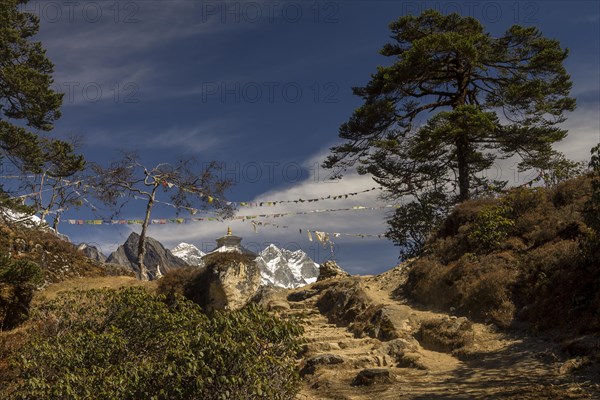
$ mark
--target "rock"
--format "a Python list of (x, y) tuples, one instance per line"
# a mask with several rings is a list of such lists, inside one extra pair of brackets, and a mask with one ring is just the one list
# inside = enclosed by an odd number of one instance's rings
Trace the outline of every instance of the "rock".
[(317, 307), (322, 314), (328, 317), (330, 323), (334, 323), (341, 326), (347, 326), (355, 322), (360, 315), (364, 313), (370, 305), (370, 301), (361, 286), (359, 280), (351, 278), (336, 283), (325, 290), (316, 303)]
[(256, 294), (260, 286), (260, 272), (252, 256), (238, 253), (217, 253), (206, 257), (202, 260), (207, 264), (201, 280), (202, 284), (197, 290), (203, 291), (205, 300), (202, 305), (207, 311), (220, 310), (236, 310), (247, 304)]
[(251, 301), (261, 306), (265, 309), (268, 309), (271, 302), (278, 301), (285, 301), (285, 289), (273, 287), (274, 286), (260, 286), (253, 296)]
[(351, 384), (351, 386), (369, 386), (375, 384), (388, 383), (392, 382), (389, 370), (387, 369), (382, 369), (373, 368), (369, 369), (365, 369), (359, 372)]
[(436, 319), (423, 322), (419, 330), (416, 334), (416, 338), (424, 348), (434, 351), (448, 353), (473, 343), (474, 337), (474, 333), (472, 323), (465, 318), (455, 318), (450, 318)]
[(315, 373), (317, 366), (322, 365), (335, 365), (344, 363), (344, 358), (338, 355), (330, 354), (322, 354), (313, 357), (307, 360), (305, 365), (300, 372), (300, 376), (310, 375)]
[(332, 351), (341, 350), (341, 346), (337, 343), (319, 342), (314, 342), (310, 343), (303, 344), (302, 354), (314, 354)]
[(306, 290), (302, 290), (290, 293), (287, 297), (288, 302), (289, 301), (296, 302), (300, 302), (312, 297), (316, 295), (319, 291), (316, 289), (304, 289)]
[(319, 270), (319, 275), (316, 281), (321, 281), (327, 279), (339, 277), (346, 277), (350, 275), (345, 271), (339, 266), (338, 266), (336, 262), (332, 260), (329, 260), (320, 265)]
[(398, 331), (387, 311), (382, 305), (371, 305), (364, 313), (353, 325), (352, 330), (356, 337), (360, 337), (367, 336), (385, 341), (392, 340), (399, 337)]
[(565, 353), (571, 356), (588, 356), (598, 354), (600, 353), (600, 338), (596, 336), (592, 335), (583, 335), (585, 336), (580, 336), (563, 341), (561, 345), (561, 350)]
[(397, 368), (412, 368), (421, 370), (425, 370), (429, 369), (422, 363), (421, 359), (421, 355), (418, 353), (407, 352), (400, 357), (397, 361)]
[(400, 362), (400, 360), (404, 357), (406, 353), (416, 352), (418, 348), (418, 344), (415, 339), (398, 338), (384, 343), (381, 349), (383, 353), (388, 355), (392, 357), (396, 362)]
[(567, 361), (560, 366), (559, 371), (561, 375), (569, 374), (578, 370), (585, 366), (591, 364), (591, 361), (586, 357), (577, 357)]
[[(148, 272), (148, 279), (153, 280), (158, 276), (167, 272), (174, 268), (178, 268), (187, 266), (186, 262), (175, 256), (159, 242), (151, 237), (147, 237), (146, 246), (146, 252), (144, 262)], [(138, 245), (140, 236), (133, 231), (124, 244), (122, 245), (106, 259), (106, 262), (125, 266), (130, 268), (137, 274), (139, 273), (137, 263)]]
[(269, 302), (266, 308), (270, 311), (281, 311), (290, 310), (290, 306), (289, 303), (283, 300), (274, 300), (270, 302)]

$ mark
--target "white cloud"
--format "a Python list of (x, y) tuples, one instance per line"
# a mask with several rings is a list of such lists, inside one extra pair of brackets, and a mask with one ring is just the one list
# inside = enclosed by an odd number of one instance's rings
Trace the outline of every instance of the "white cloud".
[(568, 119), (564, 124), (564, 128), (568, 130), (568, 136), (563, 141), (558, 143), (555, 148), (563, 153), (569, 158), (577, 161), (590, 160), (590, 149), (595, 145), (600, 143), (600, 102), (586, 104), (568, 115)]

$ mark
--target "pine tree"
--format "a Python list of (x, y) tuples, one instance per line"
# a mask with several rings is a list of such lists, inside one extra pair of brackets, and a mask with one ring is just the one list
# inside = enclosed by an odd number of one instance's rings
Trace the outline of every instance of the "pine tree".
[[(446, 15), (428, 9), (419, 16), (405, 16), (390, 24), (393, 42), (385, 45), (379, 53), (394, 60), (391, 66), (379, 66), (365, 87), (353, 87), (353, 93), (365, 101), (339, 129), (339, 135), (345, 142), (333, 148), (323, 165), (327, 168), (337, 168), (339, 177), (348, 168), (356, 165), (359, 173), (368, 173), (387, 190), (387, 196), (394, 198), (408, 198), (410, 207), (424, 209), (433, 205), (441, 210), (507, 183), (490, 181), (481, 177), (481, 172), (491, 167), (497, 158), (520, 157), (519, 169), (542, 168), (558, 154), (552, 149), (552, 144), (563, 139), (567, 133), (557, 125), (565, 120), (564, 112), (575, 109), (575, 100), (569, 97), (572, 82), (563, 65), (568, 53), (557, 40), (545, 38), (537, 28), (513, 25), (501, 37), (493, 37), (477, 19), (456, 14)], [(409, 236), (392, 228), (388, 233), (398, 245), (405, 246), (411, 240)], [(422, 225), (429, 227), (440, 213), (427, 211), (423, 216), (434, 219)]]
[(65, 177), (83, 169), (85, 163), (82, 156), (74, 154), (69, 144), (60, 140), (47, 138), (43, 135), (53, 129), (54, 123), (61, 115), (60, 109), (63, 95), (52, 90), (54, 65), (47, 57), (41, 43), (32, 39), (39, 32), (39, 18), (31, 13), (23, 12), (18, 8), (28, 0), (3, 0), (0, 6), (0, 164), (5, 158), (23, 172), (43, 173), (45, 165), (52, 164), (55, 175)]

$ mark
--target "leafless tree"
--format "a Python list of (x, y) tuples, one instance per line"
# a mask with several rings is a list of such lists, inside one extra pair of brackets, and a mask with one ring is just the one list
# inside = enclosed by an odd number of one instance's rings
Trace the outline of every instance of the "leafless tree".
[(148, 280), (147, 269), (144, 264), (144, 259), (146, 252), (147, 230), (153, 208), (157, 201), (159, 193), (164, 193), (177, 211), (203, 209), (214, 209), (223, 217), (231, 216), (233, 209), (229, 203), (224, 198), (224, 192), (231, 186), (232, 182), (221, 177), (219, 173), (220, 167), (218, 163), (214, 162), (208, 164), (199, 169), (198, 164), (194, 159), (183, 160), (175, 165), (167, 163), (161, 163), (151, 168), (147, 167), (141, 163), (138, 155), (134, 153), (125, 153), (122, 159), (106, 168), (96, 164), (91, 167), (94, 174), (93, 185), (96, 197), (106, 204), (111, 205), (114, 209), (119, 209), (133, 197), (145, 199), (146, 207), (139, 240), (137, 257), (138, 277), (143, 280)]
[(57, 230), (62, 213), (72, 207), (77, 207), (82, 204), (82, 200), (86, 194), (86, 188), (81, 182), (85, 168), (85, 163), (83, 156), (73, 153), (81, 147), (81, 138), (74, 136), (68, 141), (64, 141), (44, 139), (40, 140), (41, 147), (45, 161), (36, 168), (29, 171), (24, 171), (23, 184), (20, 186), (32, 195), (26, 197), (32, 202), (31, 206), (40, 213), (40, 217), (43, 222), (50, 214), (54, 213), (52, 228)]

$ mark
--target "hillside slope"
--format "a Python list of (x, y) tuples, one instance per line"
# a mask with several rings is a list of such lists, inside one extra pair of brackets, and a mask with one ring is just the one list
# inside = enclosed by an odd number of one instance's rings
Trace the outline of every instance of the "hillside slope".
[(87, 258), (83, 252), (78, 251), (74, 245), (52, 233), (35, 227), (28, 227), (18, 223), (6, 222), (0, 219), (0, 252), (15, 260), (23, 260), (33, 262), (41, 267), (44, 274), (44, 284), (59, 282), (68, 279), (86, 276), (107, 276), (107, 269), (102, 265)]
[(588, 176), (564, 182), (553, 188), (517, 188), (500, 197), (470, 201), (457, 206), (439, 230), (433, 234), (426, 246), (425, 255), (417, 260), (409, 275), (407, 284), (397, 290), (425, 305), (457, 313), (484, 322), (490, 322), (502, 327), (528, 326), (537, 329), (563, 329), (575, 333), (600, 332), (600, 269), (586, 253), (585, 247), (591, 231), (584, 221), (585, 205), (591, 193), (591, 185)]

